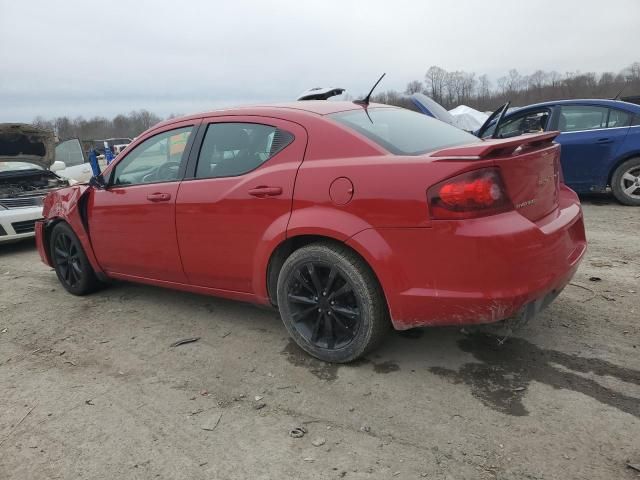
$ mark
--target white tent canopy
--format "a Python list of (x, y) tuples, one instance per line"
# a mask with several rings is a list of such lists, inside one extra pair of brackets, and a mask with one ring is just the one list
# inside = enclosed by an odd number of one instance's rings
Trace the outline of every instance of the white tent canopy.
[(479, 111), (465, 105), (461, 105), (449, 111), (450, 114), (454, 117), (456, 126), (467, 131), (475, 131), (481, 127), (488, 117), (485, 113)]

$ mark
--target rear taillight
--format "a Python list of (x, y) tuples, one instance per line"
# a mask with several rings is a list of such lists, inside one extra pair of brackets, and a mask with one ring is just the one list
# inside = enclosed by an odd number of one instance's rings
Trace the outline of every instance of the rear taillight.
[(434, 185), (427, 192), (431, 217), (435, 219), (459, 219), (472, 218), (500, 213), (513, 208), (507, 194), (498, 168), (491, 167), (464, 173)]

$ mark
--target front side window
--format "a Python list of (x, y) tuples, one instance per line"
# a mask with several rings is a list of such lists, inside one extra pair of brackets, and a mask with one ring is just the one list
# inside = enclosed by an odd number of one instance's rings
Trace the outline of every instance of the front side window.
[(293, 141), (293, 135), (273, 126), (251, 123), (213, 123), (208, 125), (199, 154), (196, 172), (196, 178), (206, 178), (229, 177), (242, 175), (257, 168), (282, 150)]
[(398, 155), (418, 155), (448, 147), (479, 142), (478, 138), (458, 128), (426, 115), (399, 108), (374, 108), (368, 109), (361, 108), (329, 115), (335, 121), (363, 135), (381, 146), (391, 153)]
[(609, 109), (605, 107), (581, 105), (572, 105), (570, 106), (561, 106), (560, 114), (558, 124), (558, 130), (565, 132), (581, 131), (606, 128)]
[(502, 123), (499, 128), (497, 138), (507, 138), (517, 136), (528, 133), (533, 133), (544, 132), (547, 126), (550, 114), (549, 109), (543, 109), (515, 115)]
[(163, 182), (177, 180), (182, 166), (186, 160), (185, 149), (189, 138), (194, 128), (190, 126), (161, 133), (150, 138), (133, 148), (115, 167), (112, 184), (117, 185), (132, 185)]

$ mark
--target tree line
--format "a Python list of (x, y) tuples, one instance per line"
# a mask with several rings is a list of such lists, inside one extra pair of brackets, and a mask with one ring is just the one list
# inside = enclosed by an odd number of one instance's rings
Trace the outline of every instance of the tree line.
[[(538, 70), (529, 75), (523, 75), (514, 68), (493, 83), (486, 74), (479, 75), (459, 70), (448, 71), (438, 66), (430, 66), (422, 79), (409, 82), (404, 92), (388, 90), (373, 96), (372, 101), (413, 108), (406, 95), (421, 92), (429, 96), (448, 109), (464, 104), (482, 111), (492, 111), (507, 101), (511, 101), (513, 106), (521, 106), (549, 100), (579, 98), (613, 98), (624, 89), (624, 95), (640, 95), (640, 62), (635, 62), (619, 72), (586, 73), (574, 72), (559, 73), (555, 71)], [(71, 138), (78, 138), (84, 141), (123, 137), (133, 138), (162, 120), (159, 116), (143, 109), (124, 114), (120, 114), (111, 119), (99, 116), (86, 119), (82, 117), (70, 118), (65, 116), (48, 119), (39, 116), (33, 121), (34, 125), (53, 130), (61, 141)]]
[(623, 95), (640, 95), (640, 62), (636, 62), (618, 72), (585, 72), (568, 72), (561, 74), (556, 71), (548, 71), (538, 70), (529, 75), (523, 75), (516, 69), (509, 70), (507, 74), (498, 78), (494, 84), (485, 73), (478, 76), (475, 72), (455, 71), (448, 71), (438, 66), (430, 66), (422, 79), (409, 82), (404, 92), (389, 90), (374, 96), (374, 101), (402, 106), (407, 106), (406, 95), (420, 92), (429, 96), (449, 110), (463, 104), (481, 111), (491, 111), (510, 100), (513, 106), (521, 106), (550, 100), (580, 98), (613, 98), (624, 90)]
[(61, 142), (71, 138), (78, 138), (84, 141), (112, 138), (133, 138), (163, 120), (159, 116), (143, 109), (137, 111), (133, 111), (128, 114), (120, 114), (111, 119), (99, 116), (86, 119), (82, 116), (71, 119), (65, 116), (51, 119), (46, 119), (40, 116), (34, 119), (33, 124), (42, 128), (53, 130)]

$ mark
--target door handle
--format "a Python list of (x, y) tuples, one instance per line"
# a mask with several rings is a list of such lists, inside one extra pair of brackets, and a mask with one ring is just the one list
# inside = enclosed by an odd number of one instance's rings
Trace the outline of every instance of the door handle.
[(171, 194), (167, 193), (153, 193), (146, 196), (149, 201), (156, 202), (167, 201), (171, 199)]
[(612, 140), (609, 138), (599, 138), (601, 139), (597, 139), (597, 143), (600, 144), (607, 144), (612, 143)]
[(283, 188), (279, 187), (260, 186), (249, 190), (248, 193), (253, 196), (258, 197), (278, 196), (282, 194), (282, 189)]

